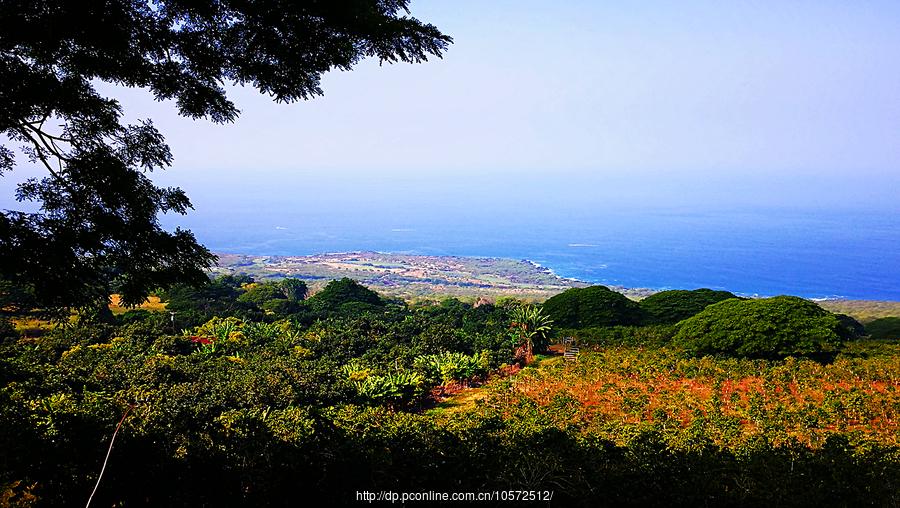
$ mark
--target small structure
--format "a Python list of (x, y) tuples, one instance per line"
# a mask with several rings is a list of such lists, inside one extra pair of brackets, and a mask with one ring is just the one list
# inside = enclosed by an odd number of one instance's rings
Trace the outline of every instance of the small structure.
[(564, 360), (567, 362), (572, 362), (577, 361), (577, 357), (579, 353), (580, 349), (577, 345), (575, 337), (565, 337), (563, 340), (563, 344), (565, 348), (564, 353)]

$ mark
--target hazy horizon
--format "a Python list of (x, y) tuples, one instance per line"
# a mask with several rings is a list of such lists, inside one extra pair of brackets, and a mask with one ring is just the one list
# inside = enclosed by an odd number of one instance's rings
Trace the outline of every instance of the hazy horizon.
[[(539, 2), (455, 2), (413, 1), (410, 13), (437, 26), (456, 40), (444, 57), (419, 65), (383, 65), (367, 59), (350, 72), (330, 72), (322, 79), (325, 96), (294, 104), (277, 104), (253, 90), (227, 86), (242, 114), (234, 124), (220, 125), (178, 117), (173, 102), (157, 102), (145, 91), (98, 84), (100, 89), (119, 99), (129, 120), (152, 118), (176, 155), (174, 167), (153, 177), (162, 184), (182, 186), (194, 196), (217, 181), (228, 182), (231, 190), (266, 188), (260, 178), (334, 183), (351, 192), (382, 180), (440, 186), (457, 178), (486, 181), (489, 186), (568, 179), (576, 187), (606, 185), (613, 195), (636, 189), (662, 201), (711, 198), (721, 194), (740, 201), (742, 184), (760, 202), (813, 204), (872, 203), (874, 209), (894, 208), (900, 184), (900, 36), (900, 5), (890, 2), (741, 2), (725, 5), (708, 1), (623, 6), (578, 2), (549, 6)], [(25, 165), (2, 180), (7, 189), (28, 174)]]

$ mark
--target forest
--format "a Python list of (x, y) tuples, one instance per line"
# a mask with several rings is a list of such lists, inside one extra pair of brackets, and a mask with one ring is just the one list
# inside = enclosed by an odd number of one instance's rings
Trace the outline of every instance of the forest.
[[(80, 315), (61, 325), (36, 330), (22, 316), (4, 324), (0, 364), (0, 504), (11, 506), (61, 506), (86, 502), (96, 485), (93, 506), (294, 506), (311, 493), (329, 493), (332, 504), (355, 504), (357, 491), (449, 491), (537, 490), (553, 492), (553, 504), (590, 506), (665, 505), (895, 506), (900, 500), (900, 343), (870, 338), (854, 318), (834, 314), (809, 301), (791, 297), (746, 300), (718, 290), (666, 291), (636, 302), (602, 286), (570, 289), (537, 306), (508, 297), (475, 305), (452, 299), (422, 306), (386, 298), (349, 279), (333, 281), (310, 297), (301, 279), (256, 282), (248, 276), (228, 274), (197, 288), (179, 285), (158, 294), (160, 302), (153, 310), (114, 308), (115, 312)], [(564, 337), (572, 337), (580, 350), (572, 362), (564, 358)], [(117, 435), (100, 482), (98, 477), (114, 431)]]

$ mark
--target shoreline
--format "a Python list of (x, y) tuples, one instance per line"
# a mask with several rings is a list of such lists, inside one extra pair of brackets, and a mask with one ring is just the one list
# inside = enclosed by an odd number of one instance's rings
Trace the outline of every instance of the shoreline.
[[(558, 275), (551, 269), (531, 260), (481, 256), (431, 255), (402, 254), (363, 250), (298, 256), (216, 253), (220, 260), (211, 272), (215, 274), (245, 273), (259, 279), (286, 277), (299, 277), (315, 288), (328, 280), (349, 277), (388, 295), (412, 299), (445, 297), (472, 298), (497, 298), (503, 296), (512, 296), (538, 302), (572, 287), (590, 286), (590, 282)], [(609, 286), (629, 296), (638, 298), (653, 294), (650, 290)]]
[[(371, 285), (388, 294), (414, 298), (442, 296), (470, 297), (485, 296), (501, 296), (506, 291), (511, 296), (521, 296), (533, 300), (546, 298), (571, 287), (580, 287), (601, 284), (636, 300), (665, 290), (697, 288), (653, 287), (630, 287), (563, 276), (550, 267), (526, 258), (520, 259), (486, 256), (444, 255), (427, 255), (364, 250), (303, 255), (240, 254), (216, 252), (220, 262), (210, 271), (215, 274), (244, 273), (261, 278), (298, 277), (316, 285), (317, 281), (345, 276)], [(816, 296), (795, 295), (822, 304), (845, 302), (891, 302), (900, 304), (900, 300), (865, 298), (851, 298), (838, 295)], [(736, 295), (749, 298), (763, 298), (787, 293), (768, 294), (738, 291), (731, 291)]]

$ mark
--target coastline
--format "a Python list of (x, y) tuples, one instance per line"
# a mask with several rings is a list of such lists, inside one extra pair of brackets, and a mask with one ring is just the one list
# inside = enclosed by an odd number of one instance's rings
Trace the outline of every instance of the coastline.
[[(368, 285), (385, 294), (414, 300), (453, 297), (464, 299), (495, 298), (502, 296), (513, 296), (532, 301), (540, 301), (572, 287), (583, 287), (595, 284), (602, 284), (633, 299), (639, 299), (669, 289), (697, 289), (693, 287), (627, 287), (559, 275), (554, 269), (532, 260), (485, 256), (407, 254), (369, 250), (358, 250), (293, 256), (289, 255), (260, 255), (216, 252), (220, 262), (210, 271), (214, 274), (245, 273), (259, 279), (294, 277), (304, 279), (314, 290), (328, 280), (347, 277)], [(876, 303), (892, 308), (900, 305), (899, 301), (870, 298), (850, 298), (834, 295), (819, 297), (805, 297), (823, 306), (837, 308), (848, 307), (841, 302), (871, 302), (866, 306), (871, 307)], [(759, 298), (777, 295), (732, 291), (740, 297)]]
[[(314, 290), (329, 280), (346, 277), (359, 281), (386, 295), (412, 300), (454, 297), (463, 299), (496, 298), (509, 295), (531, 301), (541, 301), (572, 287), (585, 287), (592, 283), (573, 278), (560, 276), (551, 269), (531, 260), (492, 257), (411, 255), (374, 251), (348, 251), (299, 256), (216, 253), (220, 262), (211, 270), (213, 274), (245, 273), (261, 280), (294, 277), (305, 280)], [(610, 288), (634, 298), (642, 298), (654, 292), (648, 289), (638, 289), (610, 286)]]

